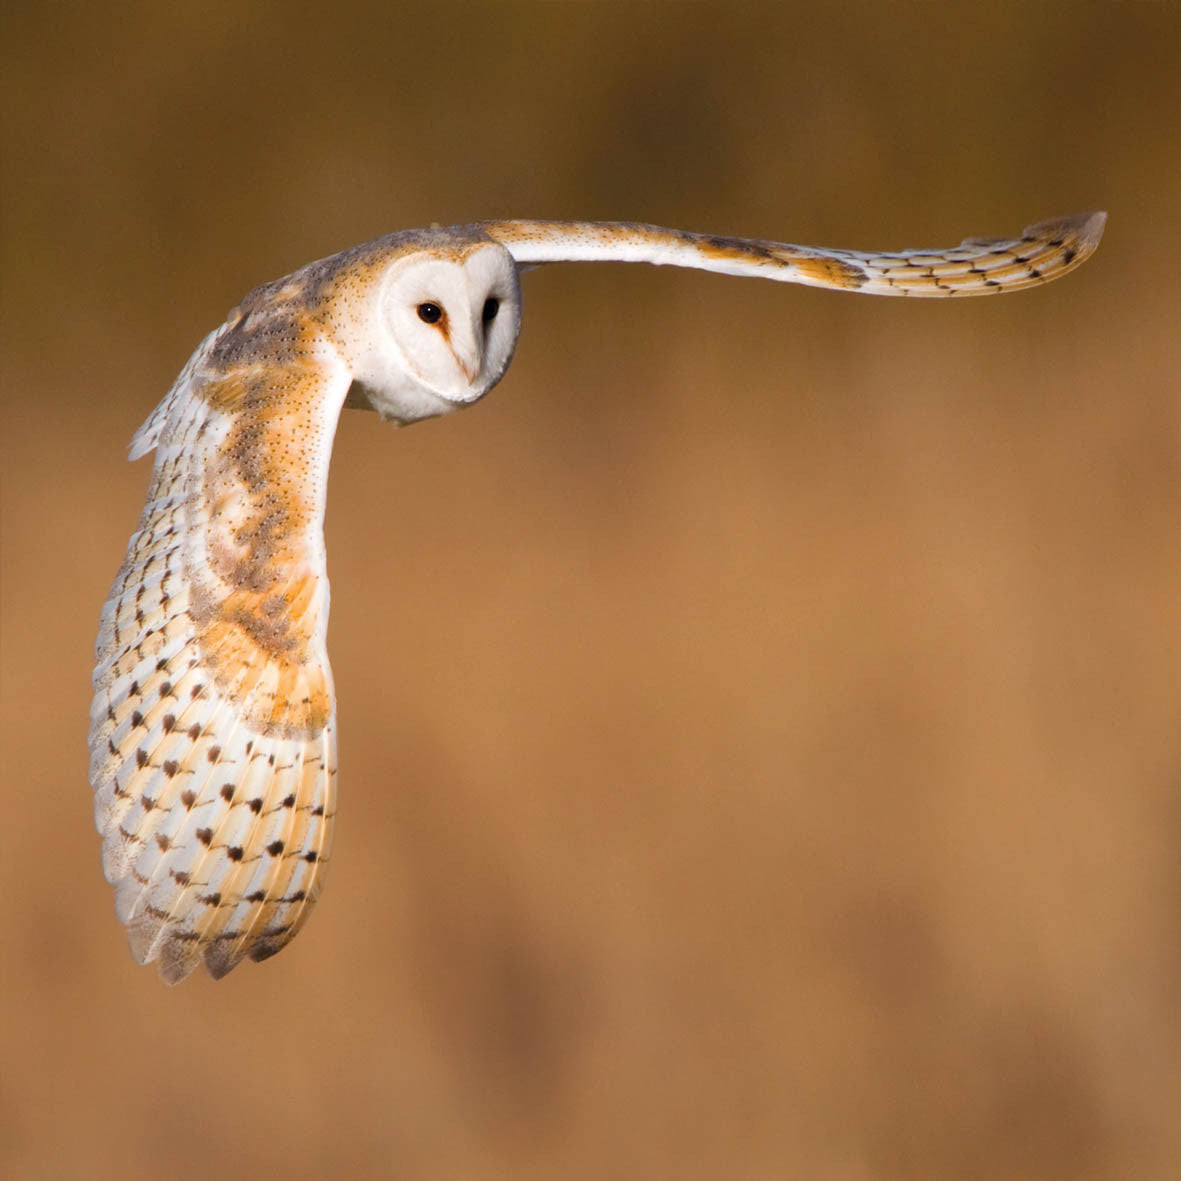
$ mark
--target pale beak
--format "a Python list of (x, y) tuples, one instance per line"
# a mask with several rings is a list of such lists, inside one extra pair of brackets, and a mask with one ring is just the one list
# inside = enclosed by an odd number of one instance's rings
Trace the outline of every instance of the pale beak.
[(483, 349), (482, 333), (473, 325), (461, 325), (453, 323), (449, 343), (456, 361), (470, 385), (476, 382), (482, 369)]

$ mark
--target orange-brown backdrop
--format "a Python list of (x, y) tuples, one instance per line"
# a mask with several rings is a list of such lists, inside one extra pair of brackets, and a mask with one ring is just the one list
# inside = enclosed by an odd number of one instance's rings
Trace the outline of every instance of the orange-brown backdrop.
[[(3, 25), (2, 720), (5, 812), (0, 829), (0, 1172), (12, 1177), (804, 1178), (1170, 1178), (1181, 1156), (1181, 171), (1181, 12), (1175, 4), (304, 4), (213, 1), (180, 5), (10, 4)], [(308, 260), (400, 227), (501, 216), (625, 218), (855, 248), (942, 245), (1088, 207), (1111, 210), (1098, 257), (1059, 285), (1008, 299), (945, 304), (876, 300), (658, 269), (569, 266), (527, 276), (524, 334), (509, 378), (469, 414), (399, 432), (349, 411), (338, 434), (327, 525), (334, 603), (330, 637), (341, 715), (341, 808), (329, 885), (305, 933), (276, 960), (170, 990), (131, 960), (101, 875), (84, 764), (90, 654), (98, 611), (141, 504), (148, 468), (123, 463), (124, 447), (199, 339), (247, 289)]]

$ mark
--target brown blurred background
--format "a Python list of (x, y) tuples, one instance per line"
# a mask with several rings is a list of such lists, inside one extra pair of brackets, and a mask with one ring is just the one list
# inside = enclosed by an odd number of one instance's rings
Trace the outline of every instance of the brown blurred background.
[[(1172, 4), (301, 4), (9, 4), (3, 30), (2, 723), (7, 811), (0, 844), (0, 1171), (9, 1177), (806, 1178), (1168, 1178), (1181, 1162), (1181, 64), (1181, 8)], [(665, 269), (567, 266), (528, 275), (522, 344), (505, 383), (469, 414), (399, 432), (348, 411), (338, 433), (328, 521), (343, 790), (332, 875), (308, 930), (276, 960), (170, 990), (132, 961), (101, 875), (85, 769), (90, 654), (99, 609), (141, 505), (149, 466), (124, 464), (125, 446), (201, 337), (246, 290), (314, 258), (400, 227), (501, 216), (620, 218), (852, 248), (945, 245), (1089, 207), (1111, 211), (1099, 255), (1061, 284), (1015, 297), (947, 304), (868, 299)]]

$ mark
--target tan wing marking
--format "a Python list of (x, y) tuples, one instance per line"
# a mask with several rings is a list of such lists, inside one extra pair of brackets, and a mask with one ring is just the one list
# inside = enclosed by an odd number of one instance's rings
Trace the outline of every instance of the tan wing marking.
[(221, 688), (245, 665), (265, 669), (265, 683), (256, 690), (244, 720), (261, 734), (291, 736), (318, 734), (331, 712), (331, 691), (315, 642), (320, 637), (323, 595), (321, 526), (322, 504), (307, 446), (321, 428), (323, 416), (317, 393), (322, 376), (315, 366), (305, 377), (287, 372), (280, 383), (267, 368), (236, 373), (203, 388), (203, 396), (214, 412), (229, 413), (230, 426), (219, 445), (206, 450), (201, 479), (203, 561), (191, 563), (192, 616), (203, 657)]

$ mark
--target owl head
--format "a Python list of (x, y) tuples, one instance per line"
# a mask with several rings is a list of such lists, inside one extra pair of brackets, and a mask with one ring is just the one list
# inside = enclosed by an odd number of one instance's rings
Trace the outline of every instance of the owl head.
[(520, 325), (520, 290), (516, 266), (507, 248), (489, 239), (466, 246), (412, 252), (393, 259), (375, 290), (370, 310), (371, 324), (363, 352), (353, 363), (354, 380), (370, 405), (384, 417), (403, 424), (468, 406), (486, 394), (503, 376), (512, 357)]

